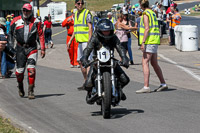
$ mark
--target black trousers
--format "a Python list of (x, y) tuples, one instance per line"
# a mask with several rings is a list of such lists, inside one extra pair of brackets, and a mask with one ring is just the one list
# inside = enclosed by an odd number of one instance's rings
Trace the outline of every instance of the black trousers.
[(170, 41), (171, 39), (170, 44), (171, 45), (175, 45), (175, 38), (174, 29), (170, 29), (169, 32), (170, 30)]

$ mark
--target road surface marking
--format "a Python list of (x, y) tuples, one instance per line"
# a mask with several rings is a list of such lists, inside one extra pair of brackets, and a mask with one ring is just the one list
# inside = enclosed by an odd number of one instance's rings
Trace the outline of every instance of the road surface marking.
[(66, 31), (67, 30), (63, 30), (63, 31), (53, 34), (52, 37), (53, 37), (62, 33)]
[(177, 67), (181, 69), (190, 75), (197, 80), (200, 81), (200, 76), (196, 74), (188, 69), (180, 65), (177, 65), (179, 64), (175, 62), (161, 54), (158, 54), (160, 57), (169, 62), (173, 64)]

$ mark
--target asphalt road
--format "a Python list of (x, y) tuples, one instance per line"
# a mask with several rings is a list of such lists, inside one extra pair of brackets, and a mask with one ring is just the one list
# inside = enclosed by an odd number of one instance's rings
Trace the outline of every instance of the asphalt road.
[[(125, 70), (132, 81), (123, 89), (127, 96), (127, 100), (121, 102), (119, 106), (112, 108), (112, 118), (105, 120), (100, 114), (100, 107), (96, 105), (87, 105), (85, 101), (86, 92), (77, 90), (76, 88), (83, 84), (83, 79), (79, 69), (69, 67), (69, 59), (66, 50), (65, 40), (66, 38), (66, 34), (61, 27), (53, 27), (53, 38), (55, 45), (53, 49), (47, 49), (47, 56), (43, 59), (39, 58), (38, 61), (35, 93), (36, 99), (32, 100), (28, 100), (27, 95), (27, 88), (26, 90), (26, 98), (20, 98), (18, 95), (17, 85), (15, 75), (10, 79), (0, 80), (0, 113), (6, 117), (10, 118), (14, 123), (29, 132), (38, 133), (92, 133), (96, 132), (115, 133), (170, 133), (198, 133), (200, 129), (199, 125), (200, 121), (200, 101), (199, 97), (200, 93), (199, 88), (200, 82), (182, 69), (180, 67), (186, 68), (200, 75), (200, 66), (195, 64), (200, 64), (199, 59), (199, 51), (193, 52), (178, 52), (174, 47), (164, 46), (160, 46), (159, 51), (159, 63), (163, 71), (166, 80), (169, 87), (168, 91), (140, 95), (135, 93), (135, 91), (143, 87), (143, 78), (141, 62), (141, 52), (137, 50), (136, 42), (133, 38), (133, 52), (135, 65), (126, 70)], [(152, 90), (158, 87), (159, 83), (154, 71), (151, 70), (151, 79), (150, 86)], [(27, 86), (26, 80), (27, 76), (27, 73), (25, 73), (25, 89)], [(169, 63), (169, 58), (176, 62), (174, 65), (172, 61)], [(186, 23), (193, 22), (194, 21), (189, 21)]]
[[(197, 133), (200, 129), (199, 125), (200, 121), (200, 100), (199, 98), (200, 92), (180, 88), (176, 86), (170, 85), (170, 89), (168, 91), (156, 93), (138, 95), (134, 92), (143, 86), (142, 81), (138, 82), (131, 78), (131, 81), (124, 91), (127, 95), (128, 99), (120, 104), (121, 105), (112, 109), (112, 117), (108, 120), (103, 119), (100, 113), (100, 107), (96, 105), (91, 106), (85, 103), (85, 98), (86, 92), (78, 91), (76, 88), (82, 84), (82, 79), (80, 71), (68, 70), (50, 68), (50, 66), (44, 67), (39, 65), (37, 68), (37, 79), (35, 92), (36, 96), (36, 100), (28, 100), (28, 97), (20, 98), (17, 93), (16, 80), (15, 78), (7, 79), (0, 83), (0, 108), (2, 109), (13, 119), (24, 128), (30, 132), (49, 133), (92, 133), (96, 132), (117, 133), (154, 133), (156, 132), (167, 133), (171, 132), (176, 133)], [(142, 71), (137, 72), (137, 67), (141, 67), (141, 65), (137, 65), (130, 68), (133, 74), (137, 74), (139, 78), (139, 72), (142, 77)], [(151, 84), (150, 88), (155, 88), (158, 86)], [(55, 48), (60, 51), (61, 44)], [(54, 60), (52, 64), (56, 64), (58, 62)], [(44, 61), (40, 60), (38, 64)], [(128, 75), (132, 76), (129, 71)], [(52, 53), (57, 51), (55, 49)], [(152, 80), (155, 75), (153, 75)], [(163, 66), (162, 61), (161, 64)]]

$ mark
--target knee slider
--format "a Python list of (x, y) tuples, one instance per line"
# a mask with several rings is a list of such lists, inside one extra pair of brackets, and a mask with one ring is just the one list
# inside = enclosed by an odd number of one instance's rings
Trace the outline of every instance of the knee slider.
[(30, 77), (34, 77), (35, 75), (35, 68), (28, 68), (28, 72)]

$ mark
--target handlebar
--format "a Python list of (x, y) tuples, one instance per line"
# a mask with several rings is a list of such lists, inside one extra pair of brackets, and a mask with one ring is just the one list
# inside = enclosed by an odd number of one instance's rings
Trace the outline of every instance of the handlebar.
[[(127, 68), (129, 67), (124, 66), (123, 63), (117, 59), (113, 57), (111, 57), (119, 66), (123, 66), (123, 67)], [(82, 67), (86, 68), (90, 66), (90, 65), (98, 61), (98, 59), (94, 59), (96, 60), (91, 61), (85, 66)]]

